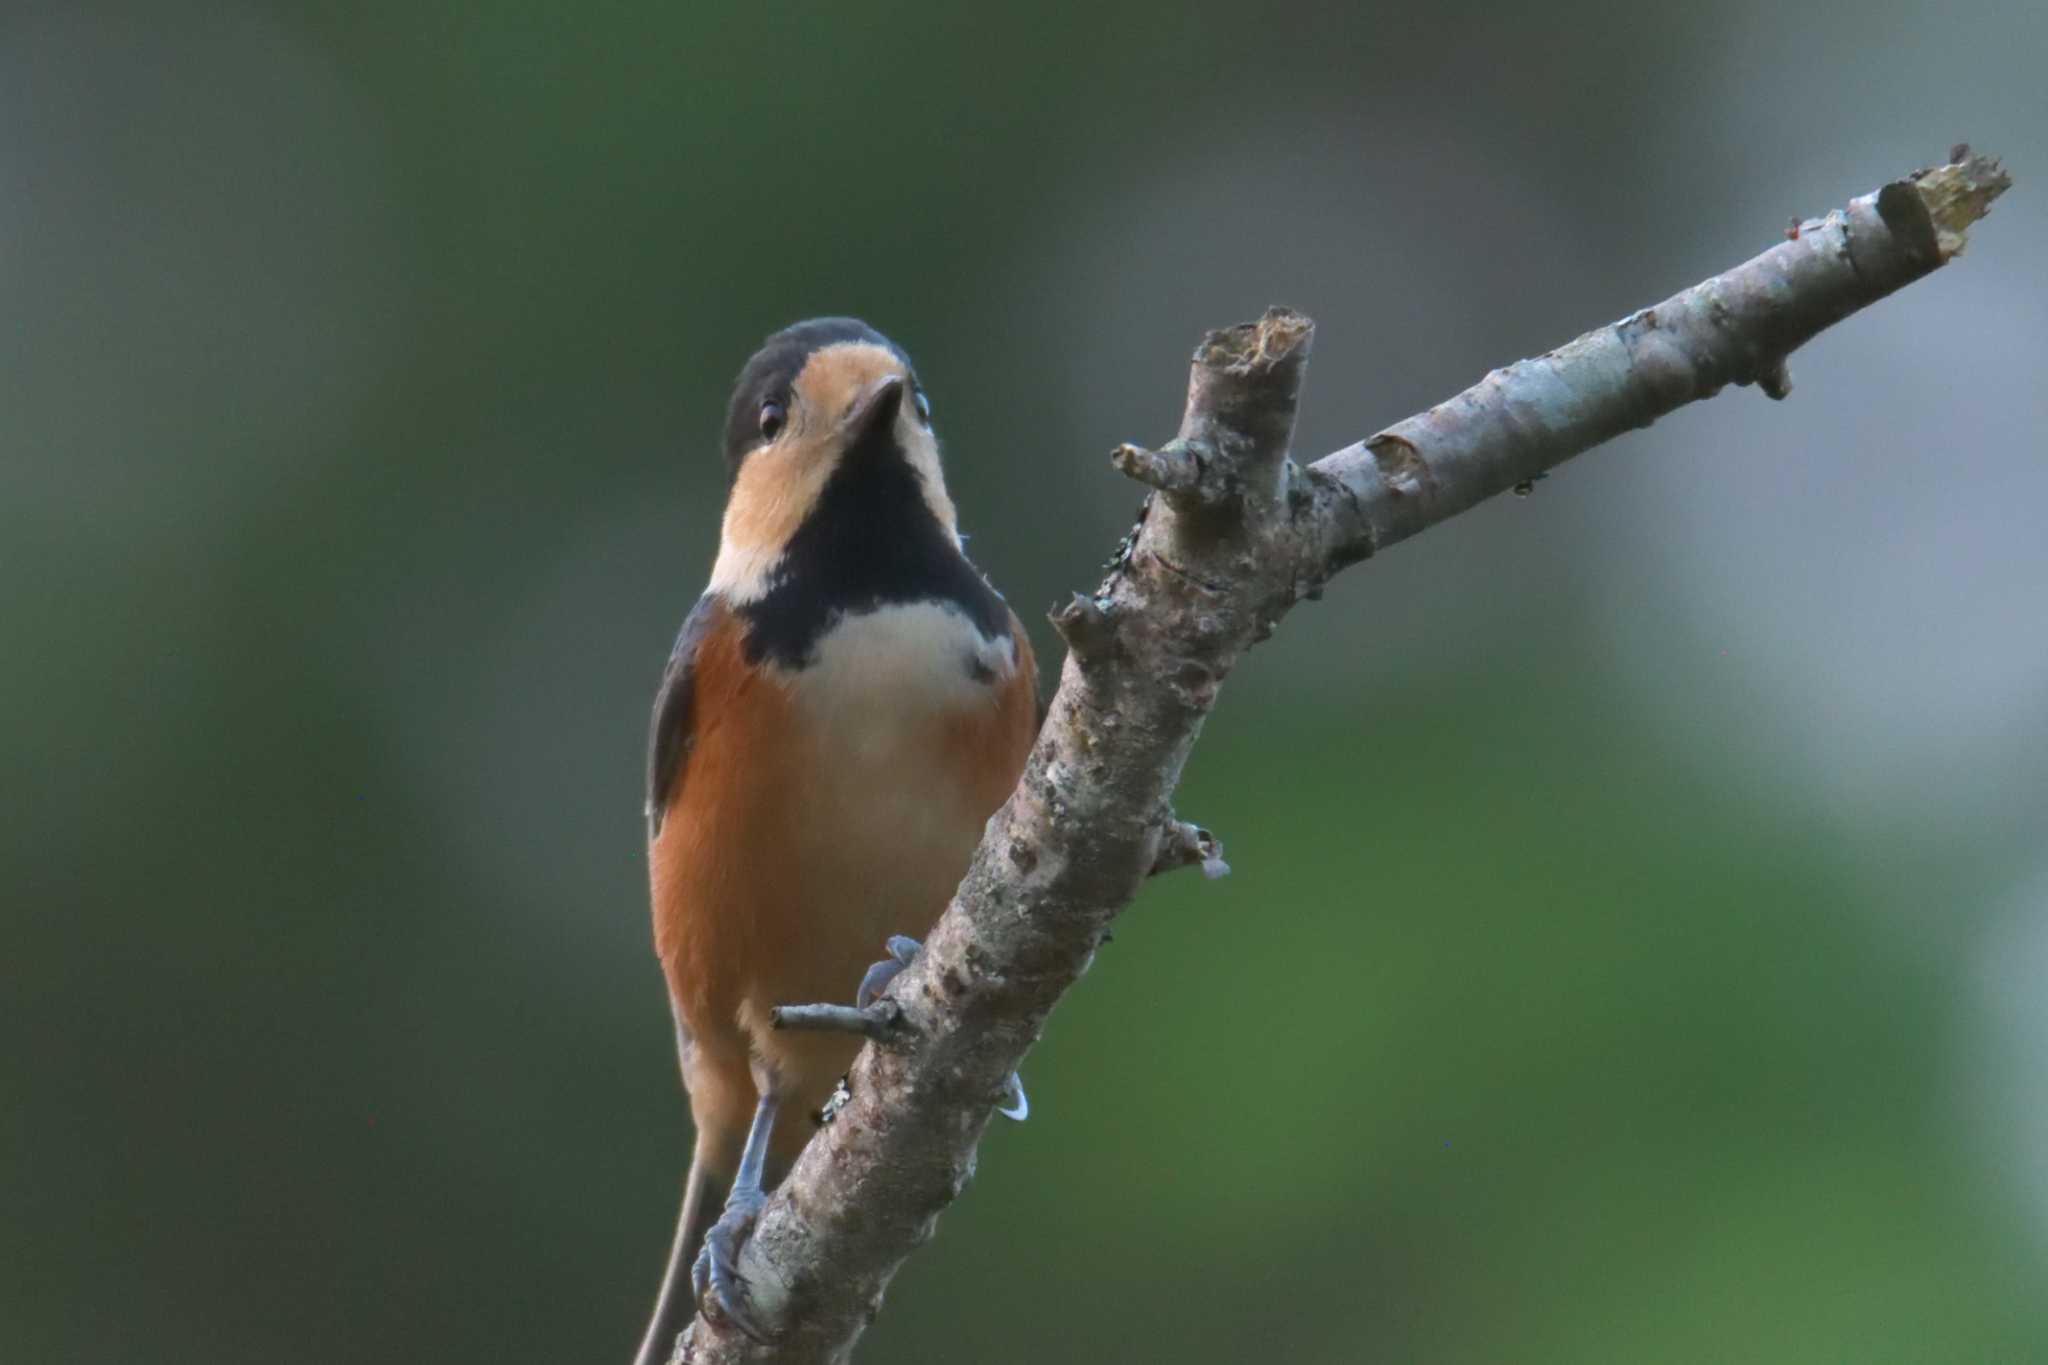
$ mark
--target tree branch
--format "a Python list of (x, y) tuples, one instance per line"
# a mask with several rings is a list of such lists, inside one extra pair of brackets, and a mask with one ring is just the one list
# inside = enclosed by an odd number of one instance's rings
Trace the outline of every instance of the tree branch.
[[(1994, 160), (1958, 152), (1956, 162), (1894, 183), (1788, 235), (1790, 239), (1737, 268), (1543, 356), (1495, 372), (1461, 395), (1302, 469), (1287, 458), (1313, 324), (1288, 309), (1207, 336), (1195, 353), (1181, 432), (1161, 449), (1119, 446), (1114, 465), (1155, 490), (1097, 590), (1052, 614), (1070, 649), (1045, 724), (1018, 789), (994, 818), (952, 905), (885, 997), (899, 1012), (855, 1060), (845, 1100), (768, 1204), (739, 1261), (756, 1320), (775, 1330), (768, 1346), (700, 1316), (679, 1344), (678, 1359), (699, 1363), (843, 1361), (879, 1307), (886, 1284), (972, 1175), (977, 1144), (993, 1107), (1059, 998), (1087, 968), (1112, 921), (1151, 872), (1189, 865), (1224, 870), (1214, 837), (1171, 816), (1168, 802), (1223, 678), (1299, 599), (1315, 596), (1334, 572), (1732, 381), (1784, 396), (1784, 357), (1823, 329), (1947, 262), (2010, 179)], [(867, 1031), (874, 1022), (850, 1011), (835, 1024)], [(784, 1010), (784, 1024), (825, 1020)]]
[(1774, 399), (1790, 393), (1785, 357), (1824, 329), (1930, 272), (1964, 249), (1963, 232), (2011, 182), (1995, 158), (1966, 157), (1886, 186), (1819, 220), (1794, 224), (1785, 242), (1728, 272), (1546, 354), (1497, 371), (1448, 401), (1317, 462), (1309, 472), (1318, 500), (1324, 562), (1332, 572), (1511, 487), (1532, 482), (1557, 463), (1732, 384), (1758, 384)]

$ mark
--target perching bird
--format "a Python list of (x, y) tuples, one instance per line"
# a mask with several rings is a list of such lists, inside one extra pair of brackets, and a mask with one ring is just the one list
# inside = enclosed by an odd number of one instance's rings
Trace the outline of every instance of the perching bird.
[[(659, 1365), (700, 1298), (750, 1332), (735, 1256), (760, 1207), (805, 1144), (861, 1041), (852, 1035), (772, 1031), (773, 1006), (847, 999), (885, 947), (901, 958), (947, 905), (992, 814), (1015, 786), (1037, 727), (1035, 659), (1018, 619), (963, 553), (923, 390), (905, 353), (863, 322), (844, 318), (806, 321), (773, 335), (742, 369), (728, 407), (724, 441), (731, 483), (711, 582), (685, 622), (658, 690), (651, 727), (647, 806), (654, 940), (671, 999), (697, 1138), (669, 1267), (639, 1362)], [(864, 995), (887, 978), (885, 964), (861, 987)]]

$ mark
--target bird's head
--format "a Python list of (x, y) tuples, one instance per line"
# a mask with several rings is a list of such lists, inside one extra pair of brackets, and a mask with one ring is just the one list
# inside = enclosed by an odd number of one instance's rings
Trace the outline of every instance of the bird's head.
[(731, 484), (711, 586), (736, 603), (757, 600), (770, 589), (801, 533), (838, 542), (864, 522), (874, 526), (928, 516), (948, 541), (957, 543), (957, 516), (944, 484), (930, 406), (907, 355), (875, 329), (853, 318), (827, 318), (798, 323), (771, 336), (741, 370), (728, 406), (724, 442)]

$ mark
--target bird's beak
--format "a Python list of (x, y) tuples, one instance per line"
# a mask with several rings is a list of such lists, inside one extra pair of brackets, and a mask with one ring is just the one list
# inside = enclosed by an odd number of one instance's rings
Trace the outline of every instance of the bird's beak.
[(902, 374), (890, 374), (873, 381), (854, 401), (842, 424), (848, 445), (856, 443), (869, 433), (893, 424), (900, 407), (906, 385)]

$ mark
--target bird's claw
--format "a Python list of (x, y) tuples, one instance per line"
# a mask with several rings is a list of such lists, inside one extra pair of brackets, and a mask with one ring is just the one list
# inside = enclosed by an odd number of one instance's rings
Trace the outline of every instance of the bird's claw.
[(764, 1342), (769, 1338), (748, 1313), (746, 1288), (737, 1271), (739, 1251), (751, 1233), (765, 1201), (765, 1195), (757, 1193), (750, 1196), (736, 1194), (706, 1234), (692, 1271), (692, 1284), (700, 1309), (715, 1309), (717, 1315), (757, 1342)]
[[(864, 1009), (882, 994), (898, 974), (913, 961), (921, 946), (918, 941), (902, 935), (894, 935), (887, 940), (886, 947), (889, 956), (871, 965), (863, 977), (856, 994), (856, 1007)], [(997, 1105), (997, 1112), (1015, 1121), (1023, 1121), (1029, 1115), (1029, 1103), (1018, 1074), (1013, 1071), (1006, 1080), (1002, 1102)]]
[(889, 957), (872, 964), (864, 975), (857, 991), (856, 1006), (864, 1009), (878, 997), (901, 971), (913, 961), (920, 948), (919, 942), (906, 936), (896, 935), (890, 937), (885, 944)]

